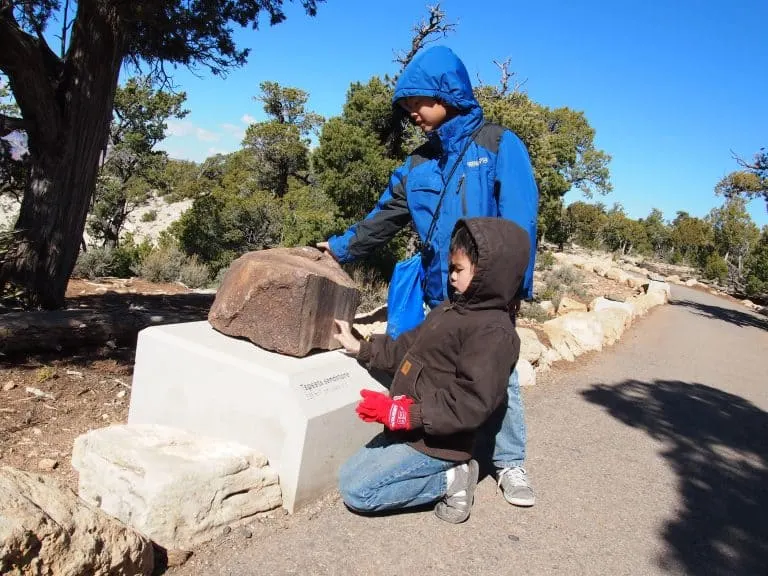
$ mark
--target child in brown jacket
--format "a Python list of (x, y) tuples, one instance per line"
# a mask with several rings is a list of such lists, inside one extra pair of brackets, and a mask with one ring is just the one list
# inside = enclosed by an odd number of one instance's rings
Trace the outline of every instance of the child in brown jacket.
[(436, 502), (435, 514), (446, 522), (459, 523), (469, 518), (480, 467), (471, 457), (476, 433), (505, 401), (508, 379), (518, 359), (520, 344), (508, 311), (528, 266), (530, 246), (527, 232), (510, 221), (498, 218), (476, 218), (458, 221), (450, 239), (450, 299), (432, 310), (420, 326), (394, 340), (386, 336), (375, 336), (371, 342), (356, 340), (346, 322), (337, 321), (340, 332), (336, 337), (345, 349), (370, 369), (383, 369), (394, 376), (389, 395), (362, 389), (357, 412), (362, 420), (384, 424), (385, 430), (349, 459), (342, 467), (339, 480), (341, 495), (348, 507), (359, 512), (371, 512), (404, 508)]

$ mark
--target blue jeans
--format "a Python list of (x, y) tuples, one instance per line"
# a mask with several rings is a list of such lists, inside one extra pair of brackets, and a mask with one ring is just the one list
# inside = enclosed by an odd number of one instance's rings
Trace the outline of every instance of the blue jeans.
[(403, 443), (391, 443), (382, 432), (344, 463), (339, 472), (339, 489), (343, 500), (348, 507), (356, 511), (366, 513), (407, 508), (432, 503), (443, 497), (447, 489), (446, 471), (458, 464), (454, 462), (437, 459), (424, 454)]
[(506, 468), (520, 466), (524, 464), (526, 453), (526, 429), (518, 373), (516, 368), (510, 376), (508, 383), (508, 395), (506, 407), (499, 410), (489, 420), (483, 428), (483, 432), (488, 438), (493, 437), (493, 449), (492, 460), (495, 468)]

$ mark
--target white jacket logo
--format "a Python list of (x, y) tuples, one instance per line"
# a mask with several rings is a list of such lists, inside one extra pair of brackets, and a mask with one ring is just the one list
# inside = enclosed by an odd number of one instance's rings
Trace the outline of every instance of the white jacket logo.
[(475, 168), (481, 165), (487, 164), (489, 160), (487, 157), (482, 157), (478, 159), (470, 161), (467, 162), (467, 166), (471, 168)]

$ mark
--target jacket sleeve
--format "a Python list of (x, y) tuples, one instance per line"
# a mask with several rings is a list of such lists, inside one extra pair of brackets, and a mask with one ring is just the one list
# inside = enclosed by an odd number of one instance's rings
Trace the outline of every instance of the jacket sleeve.
[(465, 431), (475, 430), (485, 423), (504, 399), (510, 375), (519, 355), (519, 340), (510, 330), (490, 325), (476, 331), (463, 343), (457, 365), (455, 378), (450, 384), (438, 387), (424, 381), (421, 402), (411, 406), (410, 414), (413, 427), (422, 426), (427, 434), (434, 435), (447, 435)]
[(410, 159), (400, 167), (393, 172), (387, 188), (379, 199), (373, 210), (361, 221), (353, 225), (341, 235), (332, 237), (328, 240), (331, 251), (338, 261), (342, 263), (349, 262), (358, 258), (368, 256), (377, 248), (390, 240), (410, 221), (411, 217), (406, 198), (405, 186)]
[(529, 155), (523, 142), (511, 131), (505, 130), (500, 140), (496, 170), (496, 189), (498, 196), (499, 216), (514, 222), (528, 232), (531, 243), (529, 263), (517, 296), (523, 299), (533, 299), (533, 276), (536, 253), (538, 206), (538, 192)]
[(369, 369), (379, 369), (391, 375), (398, 369), (405, 355), (416, 339), (421, 325), (409, 331), (402, 334), (395, 340), (387, 335), (377, 335), (369, 342), (364, 340), (360, 342), (361, 347), (357, 355), (357, 360)]

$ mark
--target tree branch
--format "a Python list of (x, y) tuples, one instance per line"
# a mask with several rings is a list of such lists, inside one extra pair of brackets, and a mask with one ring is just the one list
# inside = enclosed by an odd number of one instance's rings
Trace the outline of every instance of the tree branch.
[(14, 117), (0, 114), (0, 137), (5, 136), (17, 130), (26, 131), (26, 124), (22, 118)]
[(423, 20), (412, 29), (414, 34), (410, 51), (406, 54), (401, 53), (397, 55), (394, 61), (401, 65), (401, 71), (408, 65), (418, 52), (426, 45), (446, 36), (457, 28), (457, 23), (445, 23), (445, 12), (441, 11), (439, 3), (433, 6), (427, 6), (429, 16), (427, 20)]

